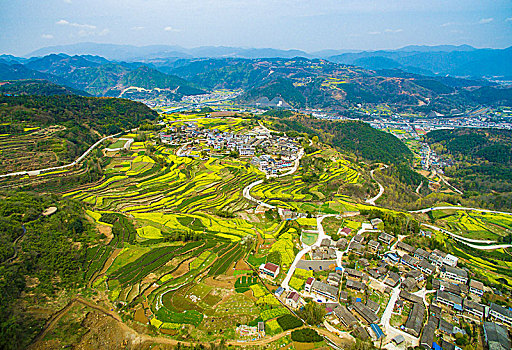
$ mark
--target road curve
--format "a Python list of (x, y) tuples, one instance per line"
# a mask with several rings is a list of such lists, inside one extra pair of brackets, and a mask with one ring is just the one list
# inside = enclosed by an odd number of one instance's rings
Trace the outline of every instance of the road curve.
[[(379, 193), (374, 197), (366, 200), (365, 202), (369, 204), (374, 206), (376, 205), (375, 202), (377, 200), (382, 196), (384, 192), (384, 188), (374, 177), (374, 171), (377, 169), (374, 169), (370, 171), (371, 178), (378, 184), (379, 188)], [(378, 170), (382, 170), (388, 167), (387, 165), (383, 165), (383, 166), (378, 169)]]

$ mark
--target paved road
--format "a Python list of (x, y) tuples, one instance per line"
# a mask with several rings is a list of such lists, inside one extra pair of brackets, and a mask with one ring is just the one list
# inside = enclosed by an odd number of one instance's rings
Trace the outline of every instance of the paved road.
[[(376, 181), (379, 187), (379, 193), (374, 197), (366, 200), (365, 202), (371, 205), (376, 205), (375, 202), (377, 200), (382, 196), (384, 192), (384, 188), (374, 177), (374, 171), (377, 169), (373, 169), (370, 173), (372, 179)], [(388, 167), (387, 165), (383, 165), (382, 167), (377, 170), (382, 170)]]
[[(78, 164), (95, 148), (104, 141), (111, 138), (116, 137), (124, 132), (121, 132), (116, 134), (104, 137), (95, 143), (73, 162), (65, 165), (54, 167), (42, 169), (27, 171), (23, 171), (6, 174), (0, 175), (0, 178), (7, 177), (15, 176), (32, 175), (37, 175), (43, 172), (47, 172), (61, 170), (70, 167), (72, 167)], [(138, 129), (132, 129), (131, 132)]]
[(510, 212), (497, 211), (485, 209), (471, 207), (455, 206), (440, 206), (438, 207), (432, 207), (413, 211), (409, 211), (409, 213), (427, 213), (431, 211), (442, 210), (455, 210), (474, 211), (478, 211), (488, 213), (490, 213), (508, 215), (512, 215), (512, 213)]
[[(428, 227), (432, 229), (437, 230), (449, 235), (456, 240), (472, 248), (482, 250), (488, 250), (503, 249), (512, 247), (512, 244), (493, 244), (497, 241), (482, 240), (478, 240), (466, 238), (453, 233), (445, 229), (437, 227), (432, 225), (426, 224), (422, 224), (422, 226)], [(480, 243), (478, 245), (472, 243)]]

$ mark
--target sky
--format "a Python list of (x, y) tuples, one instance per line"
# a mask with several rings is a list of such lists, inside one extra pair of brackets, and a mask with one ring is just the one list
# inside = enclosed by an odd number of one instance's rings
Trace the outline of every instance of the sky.
[(365, 50), (392, 49), (410, 45), (468, 44), (477, 47), (505, 48), (512, 45), (512, 0), (322, 0), (44, 0), (0, 0), (0, 53), (8, 53), (21, 56), (41, 47), (86, 42), (129, 44), (139, 46), (159, 44), (166, 45), (177, 45), (189, 48), (203, 46), (231, 46), (286, 49), (299, 49), (309, 52), (327, 49), (360, 49)]

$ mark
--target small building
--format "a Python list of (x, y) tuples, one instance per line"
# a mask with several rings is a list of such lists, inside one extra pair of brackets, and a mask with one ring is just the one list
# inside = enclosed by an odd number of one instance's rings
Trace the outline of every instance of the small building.
[(344, 228), (340, 230), (340, 234), (346, 235), (350, 235), (350, 234), (352, 231), (353, 230), (347, 227), (344, 227)]
[(438, 328), (440, 332), (444, 333), (448, 335), (452, 335), (454, 331), (454, 325), (444, 319), (440, 319)]
[(265, 323), (263, 321), (259, 321), (257, 326), (258, 328), (258, 332), (263, 336), (265, 336)]
[(378, 325), (374, 323), (373, 322), (370, 326), (375, 335), (377, 340), (385, 337), (384, 333)]
[(453, 267), (456, 267), (458, 262), (458, 258), (450, 254), (447, 254), (443, 259), (443, 263), (446, 265)]
[(279, 273), (279, 266), (275, 264), (267, 262), (268, 263), (262, 264), (261, 264), (259, 268), (259, 272), (260, 276), (269, 277), (273, 280)]
[(423, 299), (420, 297), (411, 293), (407, 292), (402, 290), (403, 291), (400, 291), (399, 297), (402, 299), (412, 303), (423, 303)]
[(339, 293), (339, 301), (342, 302), (346, 302), (344, 303), (348, 302), (348, 293), (347, 291), (341, 290)]
[(370, 222), (374, 229), (377, 229), (377, 226), (382, 223), (383, 223), (382, 219), (378, 218), (373, 218), (375, 219), (371, 219)]
[(484, 322), (483, 326), (484, 334), (484, 338), (489, 350), (508, 350), (512, 348), (510, 339), (509, 337), (507, 328), (501, 326), (495, 323), (491, 322)]
[(311, 292), (311, 287), (313, 283), (316, 280), (312, 277), (310, 277), (306, 280), (304, 288), (306, 292)]
[(475, 280), (471, 279), (469, 283), (469, 291), (472, 293), (481, 297), (484, 293), (484, 285), (482, 282)]
[(455, 282), (463, 284), (467, 284), (468, 278), (468, 272), (462, 269), (446, 265), (441, 268), (441, 272), (440, 274), (441, 278), (451, 280)]
[(399, 345), (403, 343), (405, 340), (404, 336), (402, 335), (398, 335), (392, 339), (392, 342), (396, 344), (394, 345)]
[(276, 291), (273, 293), (278, 297), (280, 297), (284, 291), (285, 290), (281, 287), (278, 287)]

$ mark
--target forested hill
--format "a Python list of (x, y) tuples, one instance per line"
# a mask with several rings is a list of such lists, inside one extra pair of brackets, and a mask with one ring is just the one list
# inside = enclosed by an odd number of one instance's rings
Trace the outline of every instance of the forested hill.
[(22, 122), (28, 122), (40, 126), (65, 123), (67, 126), (83, 128), (87, 126), (104, 135), (114, 134), (120, 131), (137, 127), (146, 119), (153, 120), (158, 117), (158, 113), (150, 109), (144, 104), (124, 99), (85, 97), (71, 95), (37, 96), (33, 95), (11, 96), (0, 95), (0, 120), (2, 124), (1, 133), (15, 134), (19, 132)]
[[(495, 129), (455, 129), (453, 130), (438, 130), (430, 132), (426, 135), (426, 140), (441, 157), (452, 160), (453, 165), (445, 169), (446, 174), (454, 179), (453, 183), (468, 192), (467, 195), (492, 192), (499, 193), (512, 192), (512, 131)], [(512, 207), (512, 201), (509, 206)]]
[(329, 143), (341, 150), (348, 151), (365, 160), (371, 162), (380, 162), (390, 164), (396, 164), (410, 161), (413, 155), (406, 145), (393, 135), (375, 129), (366, 123), (355, 121), (328, 121), (302, 116), (297, 117), (285, 118), (275, 120), (275, 127), (281, 131), (291, 130), (307, 133), (311, 135), (317, 135), (321, 141)]
[(30, 79), (26, 80), (22, 80), (8, 81), (0, 83), (0, 95), (38, 95), (50, 96), (55, 95), (73, 95), (90, 96), (89, 94), (83, 91), (55, 84), (43, 79)]

